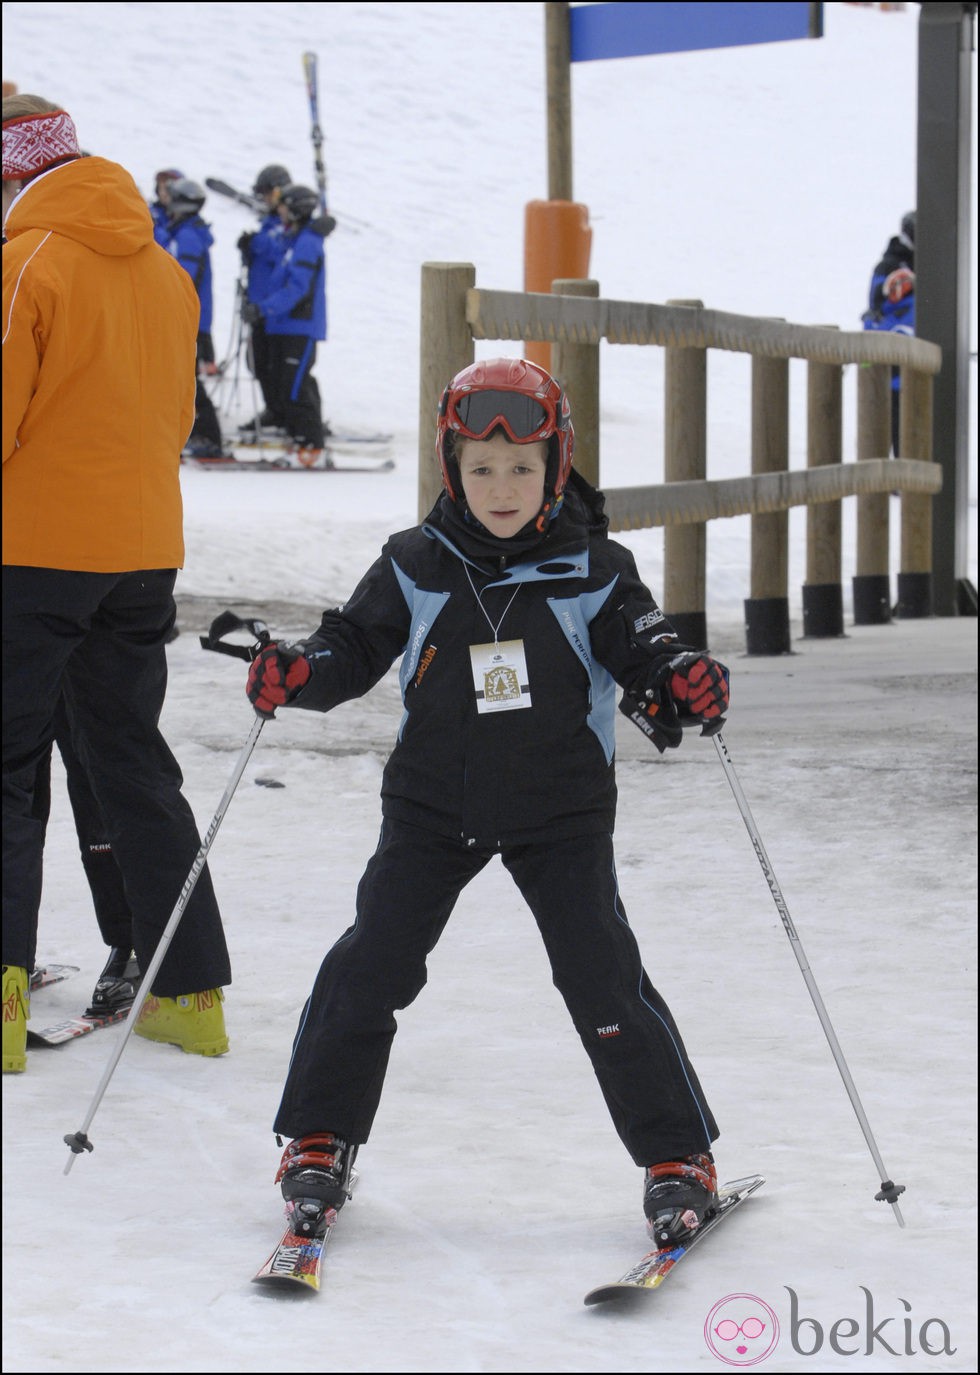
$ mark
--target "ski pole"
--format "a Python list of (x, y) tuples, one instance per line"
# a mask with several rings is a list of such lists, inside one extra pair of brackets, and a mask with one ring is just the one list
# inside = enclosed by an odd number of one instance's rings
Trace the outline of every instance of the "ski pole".
[[(153, 981), (164, 959), (198, 881), (219, 828), (265, 723), (265, 717), (257, 716), (236, 762), (234, 769), (142, 980), (140, 998), (135, 1001), (96, 1090), (83, 1122), (78, 1131), (62, 1138), (71, 1151), (63, 1172), (68, 1175), (77, 1155), (95, 1149), (87, 1134), (122, 1055), (134, 1030), (143, 1005), (150, 993)], [(228, 611), (212, 623), (208, 637), (201, 637), (202, 647), (220, 651), (250, 660), (272, 638), (262, 621), (245, 621)], [(222, 640), (229, 631), (246, 628), (257, 636), (254, 646), (230, 645)]]
[(318, 65), (316, 53), (308, 51), (303, 53), (302, 60), (311, 116), (311, 137), (313, 146), (315, 169), (319, 198), (319, 207), (321, 215), (327, 213), (326, 174), (322, 154), (323, 137), (319, 121), (318, 94)]
[(876, 1201), (888, 1201), (892, 1206), (899, 1226), (904, 1227), (905, 1223), (897, 1201), (906, 1186), (894, 1184), (888, 1176), (860, 1098), (850, 1073), (842, 1050), (808, 962), (790, 913), (720, 730), (712, 730), (710, 724), (701, 733), (713, 735), (714, 743), (761, 867), (836, 1063), (881, 1180), (880, 1191), (875, 1194)]

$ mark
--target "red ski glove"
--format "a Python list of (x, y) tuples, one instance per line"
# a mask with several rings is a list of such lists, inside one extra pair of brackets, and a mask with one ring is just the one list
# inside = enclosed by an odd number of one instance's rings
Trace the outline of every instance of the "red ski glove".
[(690, 715), (702, 720), (710, 720), (724, 714), (729, 705), (729, 670), (706, 654), (685, 653), (670, 662), (669, 691), (678, 708)]
[(307, 683), (311, 675), (310, 663), (300, 651), (282, 643), (274, 643), (263, 648), (252, 662), (248, 674), (246, 693), (257, 714), (269, 718), (274, 717), (276, 709), (292, 700)]

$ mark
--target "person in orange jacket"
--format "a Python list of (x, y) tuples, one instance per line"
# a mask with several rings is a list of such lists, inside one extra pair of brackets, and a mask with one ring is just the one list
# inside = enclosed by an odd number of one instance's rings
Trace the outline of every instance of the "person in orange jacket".
[[(167, 689), (166, 642), (175, 620), (174, 585), (184, 554), (178, 456), (193, 424), (199, 306), (193, 284), (174, 258), (155, 242), (151, 215), (130, 173), (111, 160), (81, 154), (73, 121), (65, 110), (38, 96), (10, 95), (2, 103), (2, 180), (16, 194), (5, 216), (3, 256), (3, 1071), (26, 1068), (27, 981), (35, 960), (44, 828), (32, 810), (37, 764), (51, 744), (56, 706), (63, 690), (73, 741), (86, 764), (133, 911), (133, 939), (140, 968), (147, 968), (201, 845), (177, 763), (157, 725)], [(142, 1010), (136, 1033), (201, 1055), (221, 1055), (228, 1046), (221, 1003), (231, 968), (217, 901), (207, 870), (203, 871)]]

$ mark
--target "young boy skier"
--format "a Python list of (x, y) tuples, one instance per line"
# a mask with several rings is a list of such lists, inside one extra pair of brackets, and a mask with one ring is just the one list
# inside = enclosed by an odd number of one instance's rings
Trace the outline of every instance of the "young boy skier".
[(324, 711), (368, 692), (398, 657), (405, 714), (382, 780), (383, 830), (357, 890), (356, 920), (326, 955), (300, 1019), (275, 1131), (290, 1138), (278, 1174), (293, 1231), (314, 1235), (346, 1200), (353, 1157), (371, 1133), (396, 1028), (394, 1012), (411, 1004), (426, 982), (426, 963), (464, 886), (499, 854), (538, 923), (554, 975), (626, 1150), (645, 1172), (644, 1213), (658, 1247), (688, 1238), (711, 1208), (718, 1186), (710, 1147), (718, 1131), (669, 1010), (647, 976), (617, 888), (612, 835), (615, 817), (614, 738), (616, 684), (640, 709), (658, 749), (679, 745), (684, 721), (716, 724), (728, 706), (727, 670), (703, 652), (681, 644), (638, 574), (630, 551), (608, 538), (602, 497), (572, 470), (573, 433), (568, 402), (558, 382), (528, 360), (500, 359), (472, 364), (451, 380), (439, 405), (436, 447), (445, 490), (422, 525), (392, 536), (342, 609), (325, 611), (317, 631), (299, 645), (271, 644), (251, 664), (246, 691), (257, 712), (268, 717), (284, 704)]

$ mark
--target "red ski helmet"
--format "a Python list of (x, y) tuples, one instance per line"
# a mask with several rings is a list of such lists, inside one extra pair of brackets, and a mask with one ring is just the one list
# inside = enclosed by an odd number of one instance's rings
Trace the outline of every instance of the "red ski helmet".
[(537, 364), (525, 359), (500, 358), (473, 363), (453, 377), (443, 393), (437, 416), (436, 453), (445, 489), (454, 502), (463, 496), (456, 450), (457, 439), (488, 439), (499, 427), (511, 443), (523, 444), (548, 440), (548, 457), (542, 515), (550, 519), (557, 511), (572, 464), (574, 434), (568, 401), (559, 382)]

